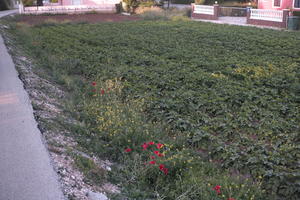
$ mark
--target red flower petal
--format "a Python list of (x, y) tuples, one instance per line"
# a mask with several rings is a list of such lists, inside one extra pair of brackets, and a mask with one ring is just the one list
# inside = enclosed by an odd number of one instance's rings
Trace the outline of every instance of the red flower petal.
[(154, 161), (150, 161), (149, 164), (155, 164), (157, 162), (153, 160)]
[(219, 185), (217, 185), (212, 189), (215, 190), (218, 195), (222, 194), (221, 193), (220, 188), (221, 190), (221, 186)]
[(157, 154), (159, 157), (163, 157), (165, 155), (160, 153), (159, 153)]
[(153, 145), (156, 144), (152, 141), (148, 142), (149, 145)]
[(159, 143), (155, 145), (158, 147), (156, 148), (161, 149), (164, 145), (160, 143)]
[(165, 168), (161, 171), (163, 171), (166, 176), (168, 174), (168, 170), (169, 169)]
[(155, 159), (155, 156), (150, 156), (151, 159)]
[(146, 150), (148, 146), (148, 144), (147, 143), (143, 143), (145, 144), (141, 145), (144, 151), (145, 150)]
[(157, 155), (161, 154), (158, 152), (160, 151), (154, 151), (153, 153)]
[(126, 151), (124, 152), (131, 152), (133, 150), (129, 148), (128, 148), (124, 150)]
[(101, 94), (102, 96), (105, 92), (102, 88), (101, 90)]
[(214, 190), (220, 190), (221, 188), (221, 186), (220, 185), (216, 185), (214, 188)]
[(165, 169), (165, 165), (161, 164), (159, 166), (160, 171), (161, 170)]
[(96, 86), (96, 82), (92, 82), (92, 85), (95, 86)]

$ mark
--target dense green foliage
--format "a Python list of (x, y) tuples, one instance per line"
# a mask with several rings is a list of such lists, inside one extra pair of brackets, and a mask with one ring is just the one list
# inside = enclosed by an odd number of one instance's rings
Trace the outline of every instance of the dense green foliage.
[[(141, 175), (150, 174), (145, 182), (157, 192), (168, 199), (173, 199), (191, 187), (198, 186), (199, 190), (185, 194), (184, 199), (197, 199), (201, 193), (204, 199), (220, 199), (209, 192), (202, 191), (207, 182), (218, 184), (230, 182), (227, 169), (245, 177), (250, 177), (254, 183), (262, 183), (262, 189), (268, 191), (269, 200), (274, 193), (281, 199), (300, 199), (300, 168), (299, 164), (300, 148), (300, 48), (300, 34), (296, 32), (275, 31), (244, 27), (217, 25), (196, 22), (142, 21), (141, 22), (111, 23), (92, 25), (87, 24), (47, 25), (26, 29), (17, 26), (16, 30), (23, 36), (18, 39), (24, 42), (39, 62), (72, 91), (78, 96), (73, 108), (87, 127), (77, 129), (80, 142), (95, 153), (108, 156), (130, 167), (121, 169), (124, 175), (119, 181), (132, 183), (128, 191), (137, 191), (137, 187), (143, 187)], [(140, 172), (132, 162), (141, 163), (146, 161), (137, 148), (131, 159), (124, 159), (124, 149), (128, 147), (133, 148), (151, 140), (175, 146), (165, 150), (173, 158), (175, 152), (185, 158), (194, 159), (196, 170), (181, 172), (180, 169), (188, 169), (187, 162), (182, 160), (177, 161), (179, 167), (170, 167), (174, 179), (162, 178), (150, 170)], [(152, 196), (141, 196), (139, 192), (130, 192), (126, 195), (136, 199), (148, 199)], [(97, 81), (97, 90), (106, 92), (93, 94), (90, 81)], [(267, 199), (259, 194), (254, 199)], [(248, 196), (240, 196), (240, 199), (248, 199)], [(163, 160), (168, 167), (169, 161)], [(186, 147), (190, 153), (184, 153)], [(139, 177), (132, 180), (128, 177)], [(112, 92), (105, 96), (108, 90)], [(163, 184), (161, 189), (156, 187)]]
[(136, 8), (141, 7), (150, 7), (155, 5), (157, 3), (153, 0), (122, 0), (123, 8), (127, 12), (129, 12), (134, 13)]
[(196, 2), (193, 0), (170, 0), (171, 3), (176, 4), (190, 4)]

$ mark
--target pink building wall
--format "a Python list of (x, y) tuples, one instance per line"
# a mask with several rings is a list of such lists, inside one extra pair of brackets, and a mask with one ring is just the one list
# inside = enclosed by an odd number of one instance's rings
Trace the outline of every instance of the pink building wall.
[(281, 0), (280, 7), (276, 7), (272, 5), (274, 5), (274, 0), (258, 0), (258, 9), (264, 9), (279, 10), (288, 9), (292, 9), (296, 11), (300, 11), (300, 8), (294, 8), (294, 0)]
[[(116, 4), (120, 2), (120, 0), (81, 0), (81, 4), (79, 5), (87, 5), (91, 6), (96, 5), (111, 4)], [(73, 5), (73, 0), (59, 0), (61, 1), (61, 5)]]

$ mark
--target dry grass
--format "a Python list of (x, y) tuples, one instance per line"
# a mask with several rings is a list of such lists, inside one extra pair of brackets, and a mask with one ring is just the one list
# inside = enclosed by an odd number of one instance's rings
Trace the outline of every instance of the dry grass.
[(138, 12), (140, 12), (139, 14), (143, 19), (148, 20), (170, 20), (174, 21), (183, 20), (189, 20), (191, 9), (179, 9), (181, 10), (174, 8), (175, 9), (165, 10), (157, 7), (153, 7), (148, 9), (143, 9)]

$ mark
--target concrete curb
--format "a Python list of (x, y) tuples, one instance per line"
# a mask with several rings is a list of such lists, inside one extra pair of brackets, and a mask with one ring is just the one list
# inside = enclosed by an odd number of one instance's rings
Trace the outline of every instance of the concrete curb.
[[(40, 131), (34, 118), (32, 106), (27, 93), (23, 88), (23, 84), (20, 80), (14, 64), (8, 52), (1, 35), (0, 36), (0, 200), (64, 200), (65, 198), (60, 187), (56, 173), (50, 163), (49, 154), (43, 143)], [(0, 13), (0, 16), (6, 16), (15, 12), (5, 13), (7, 14)]]

